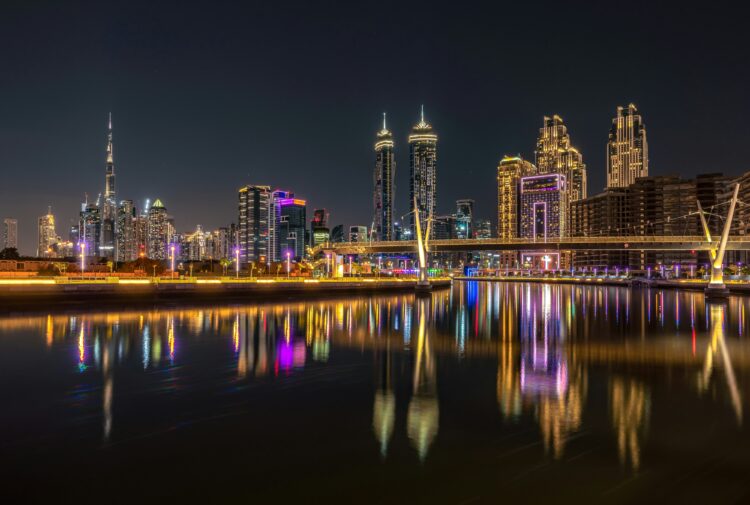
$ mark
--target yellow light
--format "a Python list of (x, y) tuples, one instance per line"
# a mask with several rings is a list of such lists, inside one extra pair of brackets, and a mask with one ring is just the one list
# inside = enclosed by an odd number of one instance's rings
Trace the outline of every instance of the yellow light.
[(277, 282), (273, 279), (259, 279), (255, 282), (260, 283), (272, 283)]
[(0, 279), (0, 285), (51, 285), (57, 282), (53, 279)]
[(314, 279), (306, 279), (305, 278), (304, 283), (318, 283), (321, 281)]
[(221, 282), (221, 280), (215, 279), (200, 279), (196, 280), (196, 283), (201, 284), (220, 284)]
[(118, 284), (149, 284), (152, 282), (148, 279), (120, 279)]

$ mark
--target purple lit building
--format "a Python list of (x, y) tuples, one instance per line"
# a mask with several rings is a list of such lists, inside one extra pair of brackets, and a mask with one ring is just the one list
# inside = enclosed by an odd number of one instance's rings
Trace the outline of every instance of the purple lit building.
[[(567, 236), (568, 208), (568, 191), (566, 177), (561, 174), (545, 174), (521, 178), (519, 188), (519, 237), (530, 239), (536, 242), (559, 238)], [(559, 254), (555, 252), (536, 252), (521, 252), (521, 264), (533, 268), (539, 267), (546, 269), (559, 268)]]

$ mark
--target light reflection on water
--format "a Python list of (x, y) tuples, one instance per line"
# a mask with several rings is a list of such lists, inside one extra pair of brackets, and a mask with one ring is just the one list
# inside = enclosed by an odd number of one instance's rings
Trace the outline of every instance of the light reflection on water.
[[(0, 357), (34, 363), (42, 352), (52, 353), (55, 365), (42, 375), (45, 380), (68, 384), (75, 400), (63, 408), (54, 434), (36, 433), (40, 436), (65, 436), (66, 422), (83, 423), (91, 436), (91, 424), (99, 417), (99, 439), (106, 445), (155, 429), (149, 422), (131, 420), (140, 413), (126, 410), (131, 396), (158, 397), (166, 406), (179, 395), (209, 389), (216, 399), (192, 409), (242, 416), (250, 410), (230, 403), (231, 395), (254, 394), (246, 387), (312, 387), (305, 395), (330, 395), (362, 370), (347, 366), (364, 361), (374, 372), (356, 394), (371, 397), (369, 436), (381, 465), (405, 456), (402, 448), (392, 457), (392, 447), (407, 440), (419, 466), (440, 455), (441, 430), (470, 430), (471, 420), (444, 428), (443, 417), (460, 408), (453, 375), (493, 367), (494, 411), (482, 415), (499, 416), (498, 431), (508, 424), (533, 424), (545, 458), (562, 462), (575, 442), (600, 428), (599, 418), (607, 418), (609, 443), (614, 448), (611, 463), (635, 474), (648, 467), (650, 427), (657, 407), (669, 410), (670, 404), (654, 405), (656, 389), (663, 403), (666, 376), (669, 389), (705, 416), (707, 399), (713, 416), (731, 412), (744, 444), (743, 411), (747, 396), (750, 348), (744, 340), (748, 299), (733, 298), (725, 305), (706, 305), (700, 293), (646, 290), (634, 291), (616, 287), (473, 283), (459, 283), (424, 300), (405, 295), (238, 306), (18, 315), (0, 317)], [(477, 372), (474, 382), (462, 379), (461, 401), (483, 402), (486, 380)], [(329, 383), (311, 386), (328, 367), (333, 371)], [(12, 379), (23, 380), (24, 373), (37, 373), (24, 366)], [(76, 349), (73, 357), (57, 350)], [(18, 435), (17, 425), (3, 432)], [(90, 410), (98, 402), (99, 416)], [(190, 419), (173, 419), (177, 425)], [(128, 377), (120, 386), (118, 376)]]

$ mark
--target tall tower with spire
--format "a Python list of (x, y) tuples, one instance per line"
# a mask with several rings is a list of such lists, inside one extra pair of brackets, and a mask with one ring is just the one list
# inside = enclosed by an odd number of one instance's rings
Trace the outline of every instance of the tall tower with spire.
[(386, 126), (386, 113), (383, 113), (383, 128), (377, 133), (375, 147), (376, 159), (374, 175), (374, 193), (373, 197), (374, 215), (374, 231), (376, 235), (376, 240), (393, 240), (393, 197), (395, 169), (394, 148), (393, 136)]
[(113, 156), (113, 142), (112, 121), (111, 112), (109, 112), (106, 157), (105, 190), (102, 212), (102, 226), (101, 241), (99, 245), (99, 255), (105, 257), (115, 257), (116, 231), (116, 224), (117, 206), (116, 197), (115, 174)]
[[(428, 218), (436, 214), (436, 185), (437, 135), (430, 124), (426, 123), (424, 115), (424, 105), (421, 109), (420, 122), (413, 127), (408, 139), (410, 150), (410, 198), (408, 208), (413, 210), (415, 200), (421, 223), (425, 226)], [(414, 214), (412, 212), (410, 219), (411, 236), (416, 237), (416, 231)]]

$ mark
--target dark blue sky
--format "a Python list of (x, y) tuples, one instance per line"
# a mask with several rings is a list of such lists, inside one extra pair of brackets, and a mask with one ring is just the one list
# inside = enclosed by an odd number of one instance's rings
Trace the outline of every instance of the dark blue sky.
[(652, 174), (740, 173), (750, 168), (744, 148), (750, 138), (748, 44), (743, 17), (714, 3), (696, 10), (685, 3), (676, 8), (649, 2), (581, 4), (554, 2), (563, 9), (532, 1), (512, 6), (452, 3), (445, 7), (430, 2), (265, 2), (255, 5), (230, 2), (56, 2), (4, 1), (0, 8), (0, 217), (18, 217), (22, 252), (33, 253), (36, 239), (36, 218), (52, 205), (64, 237), (85, 192), (95, 195), (103, 189), (107, 112), (113, 111), (118, 198), (161, 198), (181, 231), (221, 226), (236, 220), (236, 190), (245, 183), (267, 184), (293, 190), (313, 207), (328, 207), (333, 223), (370, 225), (374, 135), (386, 110), (397, 141), (397, 214), (404, 213), (408, 196), (408, 132), (424, 102), (427, 118), (439, 134), (438, 205), (441, 212), (450, 212), (456, 198), (476, 198), (479, 216), (494, 219), (496, 162), (507, 152), (531, 157), (542, 115), (561, 114), (588, 166), (590, 194), (604, 186), (605, 147), (610, 121), (618, 104), (637, 103), (648, 127)]

